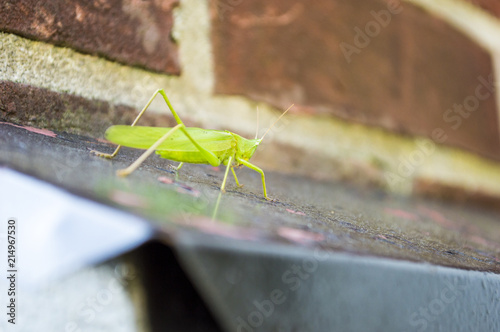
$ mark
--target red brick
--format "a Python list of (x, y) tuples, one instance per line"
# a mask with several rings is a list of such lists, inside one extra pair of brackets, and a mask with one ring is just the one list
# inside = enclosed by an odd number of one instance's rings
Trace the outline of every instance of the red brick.
[[(408, 134), (432, 137), (435, 128), (442, 128), (447, 136), (441, 143), (454, 145), (494, 159), (500, 159), (500, 140), (496, 99), (491, 93), (468, 118), (445, 118), (445, 112), (456, 104), (461, 104), (469, 96), (474, 96), (476, 88), (481, 85), (478, 77), (488, 78), (493, 71), (492, 56), (472, 40), (428, 12), (405, 2), (401, 13), (390, 15), (391, 21), (370, 39), (369, 45), (364, 48), (358, 43), (360, 54), (353, 54), (349, 64), (340, 47), (342, 42), (355, 46), (356, 27), (363, 29), (369, 24), (376, 25), (372, 11), (388, 10), (388, 2), (380, 0), (335, 1), (319, 1), (277, 0), (231, 1), (214, 1), (212, 7), (213, 37), (217, 93), (245, 95), (284, 108), (293, 103), (298, 104), (297, 110), (335, 116)], [(451, 126), (460, 120), (460, 126), (455, 129)], [(488, 92), (484, 87), (482, 93)]]
[[(108, 126), (116, 124), (131, 124), (139, 112), (135, 109), (121, 105), (112, 105), (107, 102), (98, 100), (91, 100), (81, 97), (68, 94), (63, 94), (27, 85), (4, 81), (0, 81), (0, 121), (5, 121), (42, 128), (96, 136), (102, 136)], [(140, 125), (168, 126), (174, 123), (173, 119), (164, 115), (146, 113), (141, 119)]]
[(0, 2), (0, 30), (15, 33), (30, 38), (55, 44), (61, 46), (67, 46), (82, 52), (102, 56), (125, 64), (141, 66), (155, 71), (173, 74), (179, 74), (180, 70), (176, 45), (170, 35), (173, 22), (172, 9), (178, 4), (178, 0), (160, 1), (118, 0), (73, 0), (69, 1), (59, 0), (44, 1), (28, 0), (9, 0)]

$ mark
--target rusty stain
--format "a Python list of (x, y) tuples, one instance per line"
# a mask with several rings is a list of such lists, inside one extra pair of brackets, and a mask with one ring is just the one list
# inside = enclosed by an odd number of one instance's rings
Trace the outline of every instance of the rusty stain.
[(4, 122), (0, 122), (0, 124), (13, 126), (15, 127), (24, 129), (28, 131), (46, 136), (53, 137), (55, 138), (57, 135), (52, 131), (45, 129), (36, 128), (28, 126), (23, 126), (17, 125), (10, 123)]
[(148, 205), (147, 201), (142, 198), (142, 197), (132, 193), (119, 190), (113, 190), (110, 195), (110, 199), (116, 203), (127, 206), (132, 207), (137, 207), (144, 208), (148, 206)]
[(164, 176), (161, 176), (157, 178), (158, 181), (166, 184), (173, 184), (174, 182), (173, 180), (169, 178)]
[(500, 253), (500, 246), (498, 243), (491, 241), (488, 240), (480, 236), (476, 235), (469, 235), (468, 238), (472, 241), (478, 244), (480, 244), (486, 247), (493, 247), (497, 249)]
[(290, 209), (287, 208), (286, 211), (293, 214), (305, 216), (306, 214), (302, 212), (298, 211), (297, 211)]
[(173, 219), (176, 223), (181, 224), (198, 229), (206, 233), (211, 234), (243, 240), (254, 240), (259, 238), (259, 231), (253, 229), (219, 223), (214, 221), (207, 217), (196, 216), (189, 215)]
[(422, 206), (419, 206), (419, 211), (425, 214), (441, 225), (447, 228), (451, 228), (452, 229), (457, 228), (457, 225), (453, 222), (449, 220), (440, 213), (438, 212)]
[(412, 220), (417, 220), (419, 219), (417, 215), (400, 209), (385, 208), (384, 211), (384, 212), (393, 216), (407, 219)]
[(277, 234), (286, 239), (299, 243), (304, 244), (312, 242), (317, 242), (322, 241), (325, 239), (324, 235), (320, 234), (288, 227), (279, 227), (277, 230)]

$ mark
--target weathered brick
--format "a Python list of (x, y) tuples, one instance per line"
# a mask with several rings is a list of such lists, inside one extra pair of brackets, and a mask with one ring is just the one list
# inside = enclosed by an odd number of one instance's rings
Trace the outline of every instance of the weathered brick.
[[(96, 136), (102, 136), (108, 126), (116, 124), (131, 124), (138, 112), (134, 109), (123, 105), (112, 105), (105, 101), (91, 100), (68, 94), (63, 94), (31, 86), (4, 81), (0, 81), (0, 121), (5, 121), (42, 128)], [(163, 115), (146, 113), (141, 120), (140, 125), (168, 126), (174, 123), (173, 118)]]
[(41, 1), (31, 0), (9, 0), (0, 2), (0, 30), (15, 33), (26, 37), (51, 43), (57, 45), (70, 47), (82, 52), (102, 56), (125, 64), (141, 66), (155, 71), (173, 74), (179, 74), (180, 70), (176, 45), (170, 35), (173, 23), (172, 9), (178, 4), (178, 0), (160, 1), (113, 0), (97, 0), (93, 1), (79, 0), (66, 1), (62, 0)]
[[(500, 159), (500, 137), (498, 125), (498, 108), (492, 85), (484, 82), (494, 79), (492, 54), (440, 18), (407, 2), (394, 7), (395, 1), (371, 0), (345, 1), (291, 1), (275, 0), (235, 1), (219, 0), (212, 3), (213, 40), (216, 76), (216, 92), (222, 94), (240, 94), (284, 108), (293, 103), (298, 104), (296, 110), (336, 116), (409, 134), (430, 137), (441, 143), (454, 145), (494, 159)], [(484, 99), (478, 100), (478, 91)]]

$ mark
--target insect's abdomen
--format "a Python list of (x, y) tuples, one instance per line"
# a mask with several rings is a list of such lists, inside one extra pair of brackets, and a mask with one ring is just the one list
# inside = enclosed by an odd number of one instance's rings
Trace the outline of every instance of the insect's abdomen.
[[(208, 164), (208, 162), (200, 152), (196, 151), (178, 151), (161, 150), (156, 152), (160, 157), (174, 161), (190, 163), (199, 164)], [(217, 156), (220, 162), (221, 163), (231, 155), (232, 149), (228, 149), (230, 150), (219, 152), (218, 151)]]

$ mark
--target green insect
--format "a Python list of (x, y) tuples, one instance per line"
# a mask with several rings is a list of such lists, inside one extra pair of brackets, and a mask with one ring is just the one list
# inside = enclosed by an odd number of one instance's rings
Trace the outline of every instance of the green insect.
[[(249, 162), (263, 138), (269, 131), (293, 105), (284, 112), (265, 133), (261, 138), (247, 139), (229, 131), (204, 129), (192, 127), (186, 127), (173, 108), (164, 90), (159, 88), (153, 95), (134, 121), (131, 126), (118, 125), (109, 127), (105, 135), (108, 140), (119, 145), (111, 155), (94, 150), (90, 151), (98, 156), (111, 159), (116, 156), (122, 146), (143, 149), (147, 149), (137, 160), (128, 167), (117, 171), (118, 176), (126, 176), (133, 172), (154, 151), (163, 158), (180, 162), (177, 168), (178, 171), (185, 162), (199, 164), (209, 164), (215, 167), (222, 164), (227, 166), (220, 190), (224, 192), (229, 169), (231, 169), (237, 186), (241, 188), (233, 167), (243, 165), (261, 174), (264, 198), (268, 200), (264, 172), (258, 167)], [(158, 94), (162, 95), (178, 124), (172, 128), (135, 126), (138, 121)]]

